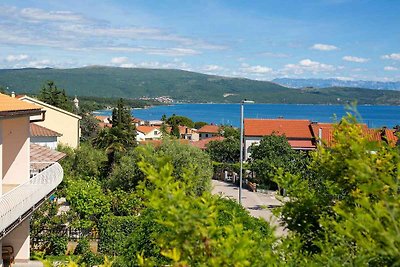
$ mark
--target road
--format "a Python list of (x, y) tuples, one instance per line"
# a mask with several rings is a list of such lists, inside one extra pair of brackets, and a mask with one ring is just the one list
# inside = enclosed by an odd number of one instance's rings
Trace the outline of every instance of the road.
[[(276, 227), (276, 236), (282, 236), (287, 234), (287, 230), (286, 230), (280, 225), (277, 217), (275, 217), (271, 211), (271, 208), (276, 207), (281, 205), (281, 202), (275, 198), (274, 192), (264, 193), (252, 192), (246, 189), (242, 189), (242, 204), (245, 209), (249, 211), (252, 216), (256, 217), (260, 217), (264, 219), (272, 225)], [(212, 180), (213, 185), (212, 194), (220, 194), (226, 197), (233, 199), (238, 200), (238, 186), (222, 181)]]

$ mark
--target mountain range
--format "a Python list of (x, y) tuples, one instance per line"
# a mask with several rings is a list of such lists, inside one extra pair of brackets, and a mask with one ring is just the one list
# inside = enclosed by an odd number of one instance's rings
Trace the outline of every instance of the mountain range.
[(43, 69), (0, 69), (0, 86), (18, 94), (24, 93), (37, 94), (47, 80), (53, 80), (59, 88), (65, 89), (67, 95), (106, 97), (115, 97), (130, 98), (168, 96), (180, 102), (213, 103), (237, 103), (244, 99), (250, 99), (260, 103), (324, 104), (345, 104), (355, 100), (360, 104), (371, 104), (400, 105), (400, 91), (386, 90), (375, 90), (347, 87), (309, 88), (295, 89), (286, 87), (273, 82), (252, 80), (241, 78), (234, 78), (203, 74), (194, 72), (172, 69), (152, 69), (93, 66), (89, 67), (66, 69), (53, 69), (49, 68)]
[(400, 90), (400, 81), (396, 82), (371, 81), (356, 80), (352, 80), (334, 79), (335, 78), (327, 79), (303, 79), (281, 78), (277, 78), (271, 81), (284, 86), (294, 88), (317, 87), (315, 88), (336, 87), (350, 87), (365, 88), (381, 90)]

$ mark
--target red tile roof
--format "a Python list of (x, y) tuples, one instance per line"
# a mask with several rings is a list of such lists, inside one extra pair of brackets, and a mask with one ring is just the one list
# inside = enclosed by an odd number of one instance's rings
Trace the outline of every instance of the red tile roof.
[[(380, 142), (385, 139), (392, 145), (396, 144), (397, 140), (398, 140), (394, 133), (394, 131), (389, 129), (372, 129), (368, 128), (366, 124), (359, 124), (360, 128), (361, 126), (363, 136), (368, 138), (369, 142), (370, 141)], [(329, 146), (333, 146), (333, 140), (334, 124), (324, 123), (315, 123), (311, 124), (312, 131), (315, 138), (317, 141), (319, 138), (319, 129), (322, 129), (322, 140), (325, 145)]]
[(145, 134), (147, 134), (156, 129), (159, 129), (159, 127), (153, 126), (138, 126), (137, 125), (136, 130)]
[(30, 123), (30, 136), (41, 137), (58, 137), (62, 136), (62, 134), (44, 127), (36, 124), (34, 123)]
[(210, 133), (217, 134), (219, 133), (219, 129), (220, 127), (216, 125), (204, 125), (204, 126), (200, 128), (197, 132), (200, 133)]
[(110, 121), (110, 120), (109, 116), (102, 116), (98, 115), (94, 117), (96, 118), (96, 119), (105, 123), (109, 123)]
[(203, 150), (206, 149), (207, 144), (211, 142), (212, 141), (221, 141), (225, 139), (224, 137), (220, 136), (214, 136), (216, 137), (212, 137), (204, 139), (197, 141), (192, 141), (190, 144)]
[(66, 156), (66, 154), (37, 144), (32, 144), (31, 142), (30, 147), (30, 153), (31, 169), (37, 171), (44, 169), (52, 164), (52, 162), (56, 162), (60, 160)]
[(244, 136), (263, 136), (275, 134), (278, 135), (284, 135), (288, 138), (312, 138), (310, 127), (309, 129), (310, 121), (306, 120), (299, 120), (277, 119), (244, 119)]
[(294, 150), (295, 149), (308, 150), (312, 150), (316, 148), (317, 147), (313, 144), (312, 140), (288, 140), (288, 142)]

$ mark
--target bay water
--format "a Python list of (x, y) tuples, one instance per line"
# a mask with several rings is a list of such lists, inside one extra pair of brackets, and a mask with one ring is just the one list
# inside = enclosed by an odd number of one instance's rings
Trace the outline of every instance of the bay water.
[[(400, 106), (376, 106), (368, 105), (356, 107), (356, 111), (350, 110), (344, 106), (340, 105), (316, 105), (294, 104), (245, 104), (244, 109), (244, 118), (268, 118), (303, 119), (320, 122), (336, 122), (348, 112), (355, 114), (358, 119), (372, 128), (379, 128), (383, 126), (392, 128), (396, 125), (400, 125)], [(157, 106), (144, 109), (136, 109), (132, 110), (132, 115), (143, 120), (160, 120), (164, 113), (168, 117), (174, 114), (188, 117), (195, 121), (204, 121), (208, 123), (233, 125), (237, 128), (240, 124), (240, 104), (173, 104), (175, 105)], [(97, 113), (101, 115), (110, 115), (112, 111), (104, 110)]]

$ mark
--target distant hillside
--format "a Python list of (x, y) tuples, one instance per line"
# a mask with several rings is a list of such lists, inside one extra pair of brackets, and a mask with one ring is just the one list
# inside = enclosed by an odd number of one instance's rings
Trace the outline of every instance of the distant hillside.
[(28, 93), (38, 93), (45, 80), (53, 80), (61, 88), (65, 89), (68, 95), (107, 97), (122, 97), (127, 98), (169, 96), (177, 100), (187, 102), (214, 102), (223, 103), (238, 102), (242, 99), (252, 99), (259, 103), (302, 103), (341, 104), (356, 100), (361, 104), (385, 104), (400, 105), (400, 92), (381, 90), (372, 90), (356, 88), (337, 88), (339, 87), (320, 89), (292, 89), (270, 82), (236, 78), (232, 78), (209, 75), (179, 70), (165, 69), (151, 69), (104, 67), (87, 67), (71, 69), (24, 69), (0, 70), (0, 86), (7, 87), (18, 94), (23, 92)]
[(353, 81), (349, 80), (331, 79), (300, 79), (282, 78), (278, 78), (271, 81), (284, 86), (294, 88), (314, 87), (318, 88), (333, 87), (350, 87), (365, 88), (381, 90), (400, 90), (400, 82), (392, 82), (370, 81), (365, 81), (361, 80)]

